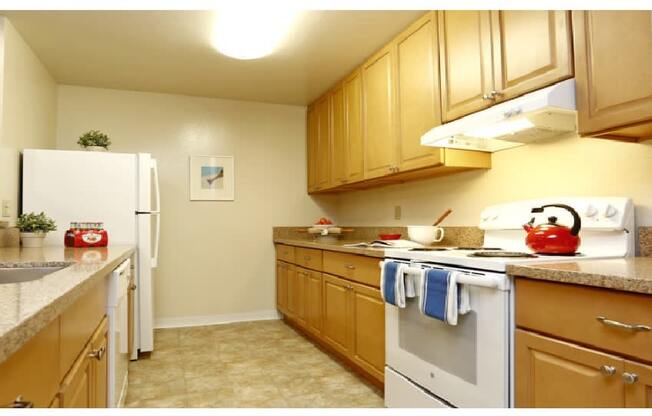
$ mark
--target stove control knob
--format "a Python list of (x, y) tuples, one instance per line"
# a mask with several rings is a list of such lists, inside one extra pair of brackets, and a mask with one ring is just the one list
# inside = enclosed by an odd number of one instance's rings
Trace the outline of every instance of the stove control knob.
[(605, 209), (605, 211), (604, 216), (608, 218), (615, 216), (617, 213), (617, 209), (613, 206), (610, 204), (609, 203)]
[(585, 214), (586, 217), (594, 217), (598, 212), (597, 208), (594, 206), (590, 204), (589, 204), (586, 209)]

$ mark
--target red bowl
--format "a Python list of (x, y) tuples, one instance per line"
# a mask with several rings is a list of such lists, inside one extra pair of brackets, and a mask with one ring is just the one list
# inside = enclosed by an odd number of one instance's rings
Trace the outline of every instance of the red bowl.
[(401, 235), (402, 234), (379, 234), (380, 239), (383, 240), (396, 240), (400, 239)]

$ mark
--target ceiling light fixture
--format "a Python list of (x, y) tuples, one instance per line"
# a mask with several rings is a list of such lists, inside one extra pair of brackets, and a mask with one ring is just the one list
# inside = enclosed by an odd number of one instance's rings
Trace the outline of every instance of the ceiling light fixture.
[(223, 54), (236, 59), (246, 60), (257, 59), (271, 54), (281, 43), (290, 30), (298, 11), (284, 8), (256, 10), (240, 8), (227, 8), (218, 10), (214, 27), (212, 43), (215, 48)]

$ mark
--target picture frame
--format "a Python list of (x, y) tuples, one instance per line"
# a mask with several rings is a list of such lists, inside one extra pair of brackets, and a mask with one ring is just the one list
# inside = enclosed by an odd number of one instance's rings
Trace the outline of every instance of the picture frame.
[(190, 201), (234, 201), (234, 158), (231, 156), (220, 156), (198, 155), (196, 156), (190, 156), (189, 165)]

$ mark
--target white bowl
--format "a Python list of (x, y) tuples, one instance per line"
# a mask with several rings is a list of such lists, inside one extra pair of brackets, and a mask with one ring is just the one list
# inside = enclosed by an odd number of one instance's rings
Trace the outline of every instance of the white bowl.
[(435, 242), (439, 242), (443, 240), (444, 236), (444, 229), (440, 227), (434, 226), (408, 226), (408, 236), (410, 240), (417, 242), (424, 245), (429, 245)]

